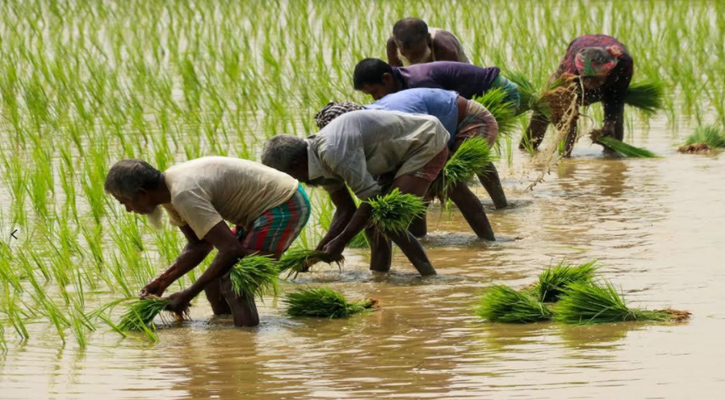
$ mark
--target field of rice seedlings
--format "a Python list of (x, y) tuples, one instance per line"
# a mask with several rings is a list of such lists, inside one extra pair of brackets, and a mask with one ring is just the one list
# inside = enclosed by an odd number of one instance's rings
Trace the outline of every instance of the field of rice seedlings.
[[(568, 42), (581, 33), (608, 32), (626, 43), (636, 62), (635, 81), (657, 79), (667, 83), (663, 114), (672, 128), (691, 123), (725, 123), (725, 78), (720, 61), (725, 58), (725, 3), (705, 1), (671, 3), (658, 1), (467, 2), (450, 8), (428, 1), (218, 1), (98, 1), (8, 0), (0, 4), (0, 226), (0, 350), (10, 342), (29, 339), (28, 324), (43, 324), (56, 331), (60, 342), (72, 340), (84, 347), (93, 331), (107, 328), (105, 303), (138, 295), (138, 290), (174, 259), (185, 243), (182, 234), (172, 229), (154, 231), (143, 218), (127, 213), (102, 190), (107, 168), (121, 158), (142, 158), (162, 170), (180, 161), (208, 155), (223, 155), (256, 159), (265, 139), (282, 131), (302, 136), (315, 132), (313, 113), (332, 99), (351, 99), (361, 103), (371, 100), (352, 90), (351, 73), (356, 62), (365, 57), (385, 57), (385, 44), (392, 22), (408, 14), (426, 18), (431, 26), (446, 27), (457, 34), (475, 65), (496, 66), (523, 74), (537, 86), (543, 86), (557, 65)], [(325, 197), (313, 192), (314, 216), (297, 244), (312, 249), (334, 210)], [(500, 149), (502, 161), (521, 156), (515, 149), (526, 116)], [(648, 114), (629, 112), (629, 124), (646, 125)], [(484, 18), (472, 9), (496, 9), (496, 18)], [(197, 270), (177, 284), (183, 287), (202, 272)]]

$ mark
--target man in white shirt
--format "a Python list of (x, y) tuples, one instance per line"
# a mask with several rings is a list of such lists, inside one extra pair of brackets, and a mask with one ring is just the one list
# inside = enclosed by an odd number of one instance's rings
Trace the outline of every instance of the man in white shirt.
[[(215, 314), (232, 314), (236, 326), (255, 326), (260, 322), (252, 294), (233, 295), (228, 272), (242, 257), (253, 254), (268, 254), (278, 258), (288, 248), (304, 227), (310, 215), (309, 199), (297, 180), (286, 174), (252, 161), (223, 157), (204, 157), (175, 165), (162, 173), (142, 160), (124, 160), (117, 163), (110, 169), (105, 182), (105, 190), (125, 206), (127, 211), (147, 215), (157, 220), (161, 205), (168, 212), (171, 225), (178, 226), (187, 239), (188, 243), (173, 265), (143, 288), (141, 292), (142, 297), (150, 295), (160, 296), (173, 282), (199, 265), (215, 247), (218, 253), (208, 269), (189, 287), (168, 297), (171, 302), (167, 309), (176, 312), (183, 312), (194, 297), (204, 290)], [(236, 225), (239, 234), (233, 233), (226, 222)]]

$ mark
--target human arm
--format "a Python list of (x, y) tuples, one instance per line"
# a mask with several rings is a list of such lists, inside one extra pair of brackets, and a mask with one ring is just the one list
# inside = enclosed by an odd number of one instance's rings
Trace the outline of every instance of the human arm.
[(334, 206), (335, 206), (335, 212), (328, 231), (318, 245), (316, 249), (321, 250), (333, 239), (340, 235), (348, 224), (355, 213), (357, 208), (354, 201), (347, 188), (343, 186), (342, 188), (330, 192), (330, 196)]
[(244, 248), (231, 231), (225, 222), (222, 221), (217, 224), (204, 236), (204, 240), (209, 243), (218, 250), (218, 253), (209, 267), (191, 286), (166, 298), (172, 302), (166, 309), (176, 312), (181, 312), (187, 308), (190, 301), (194, 298), (210, 283), (221, 277), (229, 271), (241, 258), (255, 252)]
[(387, 52), (388, 64), (394, 67), (402, 67), (403, 63), (398, 56), (398, 48), (392, 35), (387, 41), (386, 52)]
[(192, 230), (188, 225), (178, 226), (181, 231), (187, 239), (187, 244), (172, 265), (161, 274), (148, 283), (140, 292), (140, 297), (145, 297), (150, 295), (161, 296), (168, 287), (178, 279), (199, 265), (211, 251), (213, 247), (208, 241), (198, 239)]

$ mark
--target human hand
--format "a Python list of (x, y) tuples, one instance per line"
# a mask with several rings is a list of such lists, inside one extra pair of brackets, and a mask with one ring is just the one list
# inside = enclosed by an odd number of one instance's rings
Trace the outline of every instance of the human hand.
[(154, 296), (161, 297), (168, 286), (164, 281), (159, 278), (156, 278), (151, 281), (144, 287), (141, 290), (139, 294), (140, 298), (152, 297)]
[(178, 315), (182, 315), (188, 311), (189, 305), (193, 297), (189, 295), (186, 291), (180, 291), (168, 296), (162, 299), (171, 302), (166, 306), (166, 310), (173, 312)]
[(322, 250), (325, 253), (332, 259), (342, 259), (342, 253), (346, 244), (337, 238), (330, 241)]

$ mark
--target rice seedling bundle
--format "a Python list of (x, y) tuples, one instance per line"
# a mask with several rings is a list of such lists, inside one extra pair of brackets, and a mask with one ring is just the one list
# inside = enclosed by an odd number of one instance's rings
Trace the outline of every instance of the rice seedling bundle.
[(542, 91), (538, 90), (525, 74), (517, 71), (508, 71), (505, 75), (507, 78), (518, 86), (520, 98), (520, 105), (516, 113), (518, 115), (522, 114), (529, 111), (550, 117), (551, 111), (545, 98)]
[(494, 285), (485, 292), (482, 298), (477, 311), (477, 315), (491, 322), (514, 323), (529, 323), (550, 320), (552, 317), (552, 312), (546, 305), (527, 293), (517, 291), (505, 285)]
[(554, 308), (554, 320), (569, 324), (583, 324), (606, 323), (630, 321), (681, 321), (689, 318), (689, 313), (685, 311), (669, 310), (657, 310), (653, 311), (628, 307), (624, 299), (611, 283), (607, 282), (602, 285), (598, 285), (592, 282), (573, 282), (565, 289), (564, 294)]
[(328, 318), (332, 319), (337, 318), (345, 318), (371, 309), (377, 306), (377, 300), (371, 299), (365, 299), (355, 302), (348, 302), (343, 294), (327, 287), (309, 288), (288, 294), (284, 301), (288, 306), (287, 312), (289, 316), (298, 317), (313, 317)]
[(412, 194), (401, 193), (397, 187), (390, 192), (384, 195), (373, 198), (367, 201), (372, 206), (371, 225), (375, 226), (384, 233), (397, 233), (405, 231), (414, 219), (423, 215), (426, 210), (426, 206), (422, 198)]
[[(633, 146), (608, 136), (601, 136), (596, 139), (596, 143), (603, 145), (613, 150), (623, 156), (631, 158), (657, 158), (658, 156), (652, 152), (646, 149)], [(597, 129), (592, 135), (597, 135)]]
[(298, 273), (307, 271), (312, 265), (322, 262), (329, 263), (327, 264), (336, 263), (340, 268), (344, 261), (344, 257), (336, 258), (332, 258), (326, 253), (321, 251), (304, 249), (293, 249), (287, 251), (280, 259), (277, 264), (279, 272), (280, 273), (288, 272), (296, 277)]
[(230, 278), (233, 291), (239, 296), (247, 296), (251, 298), (255, 295), (261, 296), (268, 293), (277, 294), (277, 278), (279, 274), (279, 270), (277, 264), (274, 259), (270, 256), (251, 255), (243, 258), (230, 270)]
[(498, 125), (499, 137), (510, 135), (516, 126), (517, 111), (514, 103), (506, 100), (507, 93), (501, 88), (496, 88), (486, 92), (481, 96), (473, 99), (484, 106), (493, 116), (496, 120)]
[[(166, 300), (158, 298), (146, 298), (135, 300), (129, 303), (127, 311), (121, 317), (120, 321), (116, 326), (121, 332), (132, 331), (137, 331), (148, 332), (154, 330), (153, 319), (163, 311), (170, 302)], [(183, 315), (177, 315), (176, 318), (183, 318)]]
[(725, 148), (725, 133), (714, 125), (707, 125), (696, 128), (694, 133), (687, 138), (683, 146), (678, 149), (679, 152), (688, 153), (707, 152), (714, 148)]
[(541, 302), (556, 302), (570, 284), (577, 282), (588, 282), (592, 280), (597, 269), (596, 261), (592, 261), (577, 266), (567, 265), (562, 262), (556, 266), (547, 268), (544, 272), (539, 275), (539, 280), (534, 287), (533, 291)]
[(470, 180), (473, 176), (485, 174), (489, 165), (496, 159), (487, 141), (480, 137), (474, 137), (464, 141), (450, 159), (448, 160), (441, 173), (431, 185), (429, 192), (443, 201), (446, 197), (446, 193), (458, 183)]
[(624, 102), (629, 106), (637, 108), (644, 113), (650, 115), (655, 113), (664, 107), (664, 95), (665, 85), (663, 81), (657, 80), (649, 80), (644, 82), (632, 83), (626, 91)]

